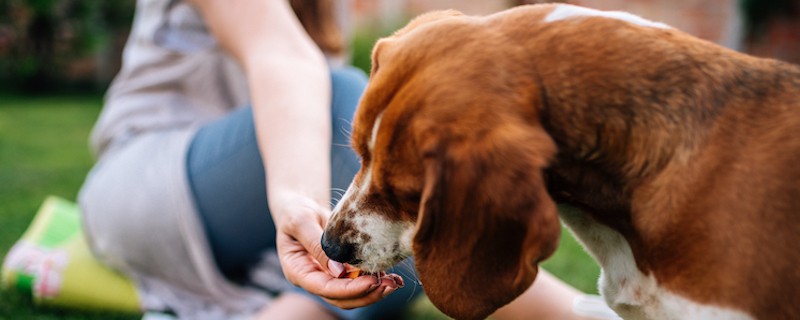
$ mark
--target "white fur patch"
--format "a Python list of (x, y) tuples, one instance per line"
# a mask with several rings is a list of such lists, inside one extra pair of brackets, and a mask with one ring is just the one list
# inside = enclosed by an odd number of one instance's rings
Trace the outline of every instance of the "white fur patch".
[(563, 4), (558, 6), (548, 14), (544, 21), (547, 22), (553, 22), (575, 18), (588, 17), (601, 17), (625, 21), (630, 23), (647, 27), (670, 29), (671, 27), (663, 23), (651, 21), (630, 13), (619, 11), (604, 11), (571, 5)]
[(367, 165), (364, 169), (365, 175), (362, 184), (357, 188), (359, 192), (356, 193), (356, 197), (353, 202), (354, 204), (361, 201), (366, 197), (369, 191), (369, 187), (371, 186), (372, 172), (371, 168)]
[(367, 238), (355, 237), (349, 240), (357, 246), (356, 258), (363, 261), (356, 266), (368, 272), (375, 272), (387, 269), (412, 254), (412, 241), (415, 230), (415, 222), (393, 221), (389, 220), (379, 212), (373, 212), (360, 205), (368, 194), (372, 174), (369, 167), (364, 167), (365, 175), (360, 187), (353, 181), (333, 210), (332, 221), (344, 210), (355, 213), (350, 221), (359, 234), (367, 235)]
[(375, 142), (382, 118), (383, 114), (383, 112), (381, 112), (376, 118), (375, 122), (373, 125), (371, 134), (371, 138), (368, 145), (370, 151), (374, 151)]
[(600, 265), (602, 269), (599, 281), (599, 289), (609, 306), (625, 319), (734, 319), (739, 320), (752, 319), (754, 318), (740, 311), (716, 306), (699, 304), (660, 287), (653, 276), (641, 273), (636, 266), (630, 246), (621, 234), (606, 226), (596, 222), (587, 215), (576, 209), (558, 210), (562, 220)]
[(356, 255), (362, 262), (357, 266), (368, 272), (374, 272), (387, 269), (400, 261), (400, 259), (412, 255), (411, 240), (410, 234), (414, 234), (415, 226), (414, 222), (391, 221), (380, 214), (367, 212), (362, 211), (351, 220), (360, 233), (365, 234), (369, 236), (369, 240), (361, 243), (361, 239), (356, 239), (359, 250)]

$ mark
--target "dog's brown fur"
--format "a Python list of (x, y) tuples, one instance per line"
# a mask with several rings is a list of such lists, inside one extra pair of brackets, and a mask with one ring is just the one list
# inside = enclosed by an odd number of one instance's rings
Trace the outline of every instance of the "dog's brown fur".
[[(414, 249), (418, 271), (427, 294), (436, 306), (455, 318), (482, 318), (520, 294), (534, 280), (537, 262), (551, 255), (560, 232), (553, 200), (569, 203), (621, 234), (630, 245), (639, 271), (654, 276), (662, 287), (698, 303), (730, 307), (763, 319), (800, 319), (800, 251), (793, 247), (800, 241), (800, 68), (785, 63), (747, 56), (670, 29), (651, 28), (599, 17), (587, 17), (572, 21), (542, 22), (552, 5), (525, 6), (486, 17), (467, 17), (451, 11), (425, 15), (374, 47), (372, 78), (354, 120), (353, 143), (371, 169), (374, 194), (367, 200), (393, 220), (418, 221)], [(374, 122), (383, 113), (373, 150), (368, 149)]]

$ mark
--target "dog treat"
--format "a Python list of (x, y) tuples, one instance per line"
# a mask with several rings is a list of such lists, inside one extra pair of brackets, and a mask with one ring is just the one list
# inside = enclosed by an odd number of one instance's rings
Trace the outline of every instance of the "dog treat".
[(358, 268), (350, 265), (349, 264), (345, 264), (345, 270), (343, 273), (339, 278), (347, 278), (354, 279), (362, 275), (366, 274), (365, 272)]

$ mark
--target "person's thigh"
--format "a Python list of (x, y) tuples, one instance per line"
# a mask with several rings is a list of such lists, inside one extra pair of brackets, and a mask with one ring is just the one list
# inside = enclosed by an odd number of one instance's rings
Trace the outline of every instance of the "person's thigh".
[(229, 278), (239, 280), (244, 276), (249, 265), (256, 263), (264, 249), (274, 245), (275, 228), (269, 213), (267, 203), (264, 171), (255, 136), (251, 108), (247, 107), (236, 110), (221, 119), (207, 125), (199, 130), (193, 139), (187, 157), (187, 168), (190, 185), (198, 212), (216, 263), (224, 275)]

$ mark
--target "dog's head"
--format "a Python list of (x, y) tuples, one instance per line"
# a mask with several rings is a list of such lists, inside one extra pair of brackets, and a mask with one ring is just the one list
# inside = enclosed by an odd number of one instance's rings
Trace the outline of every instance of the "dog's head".
[(454, 11), (444, 11), (421, 16), (393, 35), (378, 42), (374, 48), (371, 78), (355, 116), (352, 143), (362, 160), (362, 166), (348, 190), (335, 208), (322, 240), (326, 253), (334, 260), (350, 263), (367, 271), (376, 271), (388, 268), (411, 254), (415, 256), (417, 270), (424, 289), (432, 302), (445, 313), (456, 318), (484, 318), (519, 295), (530, 286), (537, 273), (537, 263), (554, 252), (560, 230), (554, 205), (546, 190), (542, 172), (555, 152), (555, 145), (540, 124), (537, 105), (541, 99), (533, 78), (523, 73), (517, 63), (520, 54), (514, 46), (496, 47), (504, 43), (483, 18), (465, 17)]

